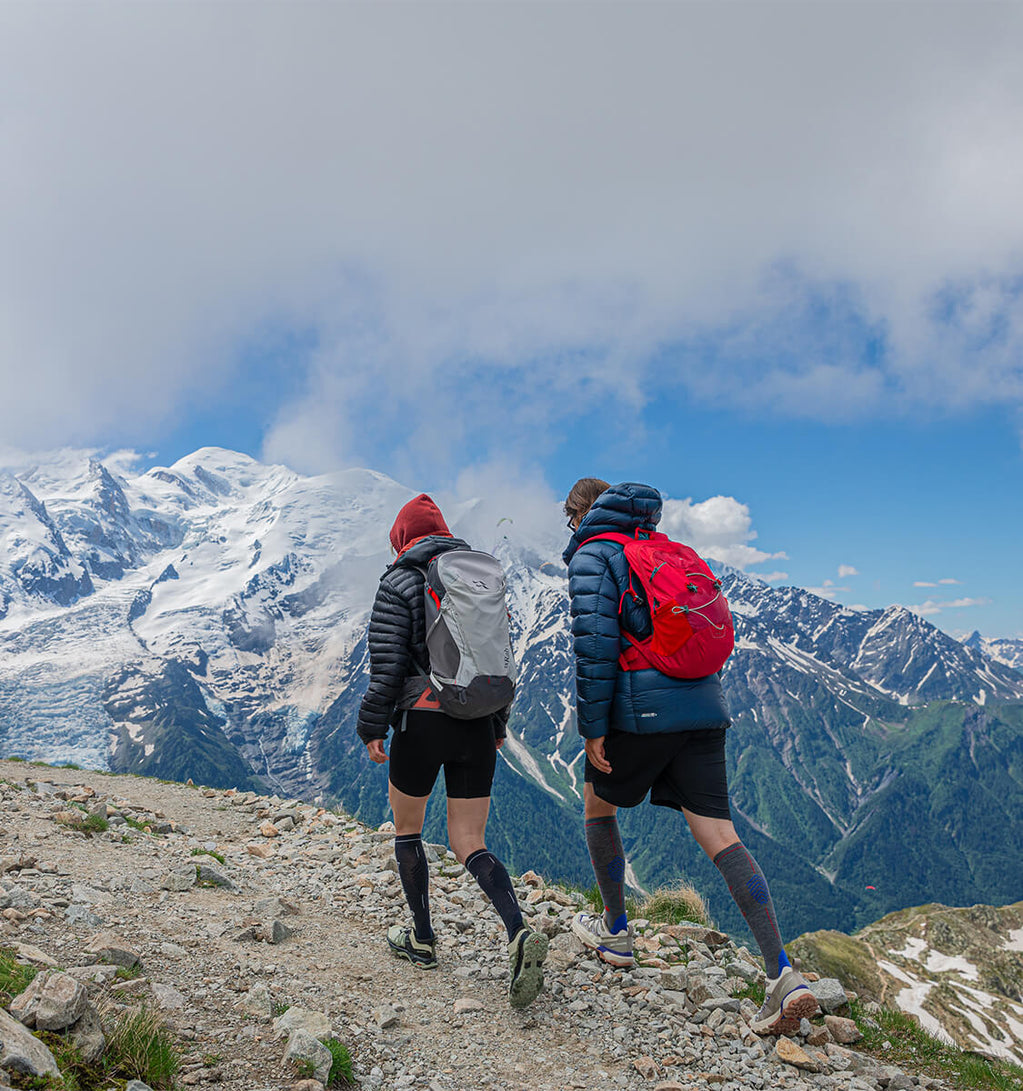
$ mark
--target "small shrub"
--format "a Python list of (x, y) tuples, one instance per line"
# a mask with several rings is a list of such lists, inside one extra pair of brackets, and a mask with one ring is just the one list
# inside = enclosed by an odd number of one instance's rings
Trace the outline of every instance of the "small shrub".
[(344, 1087), (352, 1084), (354, 1080), (351, 1057), (347, 1047), (334, 1037), (330, 1037), (323, 1042), (332, 1055), (332, 1062), (327, 1081), (327, 1085), (338, 1084)]
[(158, 1014), (144, 1007), (127, 1009), (118, 1016), (108, 1036), (105, 1058), (108, 1074), (128, 1079), (138, 1079), (154, 1088), (170, 1087), (179, 1066), (179, 1056), (171, 1036), (163, 1024)]
[(27, 763), (27, 759), (22, 756), (12, 755), (4, 759), (11, 762), (22, 763)]
[(676, 886), (659, 888), (640, 907), (639, 914), (653, 922), (665, 924), (677, 924), (689, 922), (709, 927), (711, 923), (705, 902), (697, 890), (689, 882), (681, 881)]

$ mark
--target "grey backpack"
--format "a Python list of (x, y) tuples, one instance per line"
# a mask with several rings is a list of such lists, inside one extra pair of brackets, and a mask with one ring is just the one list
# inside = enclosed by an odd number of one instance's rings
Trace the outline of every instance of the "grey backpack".
[(425, 571), (426, 644), (430, 666), (429, 675), (417, 663), (417, 668), (434, 690), (442, 711), (456, 718), (469, 719), (486, 716), (510, 705), (514, 695), (516, 671), (509, 630), (509, 616), (505, 599), (506, 579), (500, 563), (487, 553), (461, 549), (447, 551), (434, 558)]

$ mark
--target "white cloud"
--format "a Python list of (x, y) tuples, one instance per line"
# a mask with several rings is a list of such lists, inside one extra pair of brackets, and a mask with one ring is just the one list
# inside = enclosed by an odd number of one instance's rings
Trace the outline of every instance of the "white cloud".
[(661, 521), (658, 529), (675, 539), (685, 542), (704, 555), (743, 570), (771, 559), (788, 559), (785, 552), (765, 552), (747, 544), (757, 538), (748, 506), (731, 497), (717, 496), (696, 503), (692, 499), (664, 501)]
[[(491, 427), (487, 449), (528, 448), (555, 422), (614, 393), (620, 406), (640, 406), (656, 380), (680, 382), (697, 401), (824, 418), (910, 406), (964, 407), (1023, 398), (1023, 316), (1017, 280), (1023, 233), (1016, 206), (1023, 181), (1023, 68), (1016, 57), (1023, 7), (964, 3), (929, 7), (925, 28), (914, 5), (676, 5), (100, 4), (0, 4), (0, 82), (6, 155), (0, 217), (0, 429), (11, 444), (149, 442), (194, 404), (212, 404), (245, 375), (239, 353), (280, 328), (311, 332), (309, 392), (282, 409), (266, 443), (271, 455), (314, 469), (354, 459), (398, 421), (419, 426), (393, 435), (409, 465), (443, 457), (503, 408), (503, 430)], [(440, 381), (467, 395), (442, 422), (412, 417)], [(720, 351), (719, 367), (706, 368), (699, 353), (677, 353), (662, 370), (650, 362), (663, 347), (710, 338)]]
[(766, 574), (756, 573), (757, 577), (765, 582), (769, 583), (785, 581), (789, 579), (789, 573), (782, 571), (777, 571)]
[(926, 617), (937, 615), (946, 610), (990, 605), (992, 600), (988, 598), (973, 598), (965, 597), (949, 601), (940, 601), (928, 600), (921, 604), (907, 605), (906, 609)]
[(843, 579), (851, 576), (855, 576), (859, 575), (859, 571), (853, 566), (844, 564), (840, 564), (837, 571), (839, 579)]
[(957, 585), (961, 582), (957, 579), (951, 578), (945, 578), (938, 580), (938, 585)]
[(851, 588), (844, 586), (839, 586), (829, 579), (825, 579), (820, 587), (806, 587), (805, 590), (826, 599), (834, 601), (840, 593), (847, 593), (851, 591)]
[(934, 588), (938, 586), (936, 582), (922, 581), (914, 581), (913, 586), (921, 588)]

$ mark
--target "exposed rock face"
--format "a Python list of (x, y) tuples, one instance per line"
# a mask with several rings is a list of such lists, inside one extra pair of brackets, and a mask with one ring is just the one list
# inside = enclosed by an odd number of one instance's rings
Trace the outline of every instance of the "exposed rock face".
[(999, 908), (984, 906), (957, 909), (935, 904), (891, 914), (850, 937), (834, 932), (809, 933), (788, 946), (807, 968), (836, 977), (864, 998), (893, 1005), (916, 1016), (926, 1030), (963, 1048), (1018, 1064), (1023, 1063), (1023, 1042), (1018, 1031), (1023, 1022), (1023, 902)]

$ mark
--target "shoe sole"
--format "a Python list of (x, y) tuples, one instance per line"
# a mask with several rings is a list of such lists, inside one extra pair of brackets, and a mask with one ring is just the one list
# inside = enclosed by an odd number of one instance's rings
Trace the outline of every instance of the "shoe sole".
[(634, 965), (634, 955), (615, 951), (605, 947), (594, 941), (593, 936), (573, 919), (571, 927), (573, 933), (587, 949), (594, 951), (599, 958), (608, 964), (616, 968), (628, 968)]
[(541, 933), (532, 932), (524, 939), (521, 955), (521, 962), (518, 972), (509, 984), (509, 997), (512, 1007), (521, 1008), (531, 1004), (543, 987), (543, 977), (542, 966), (548, 952), (549, 944), (548, 938)]
[(797, 1031), (803, 1018), (810, 1018), (819, 1012), (819, 1006), (817, 1000), (809, 990), (799, 988), (799, 995), (786, 1005), (783, 1001), (782, 1008), (772, 1021), (761, 1024), (754, 1023), (750, 1026), (758, 1035), (774, 1035), (791, 1034)]

